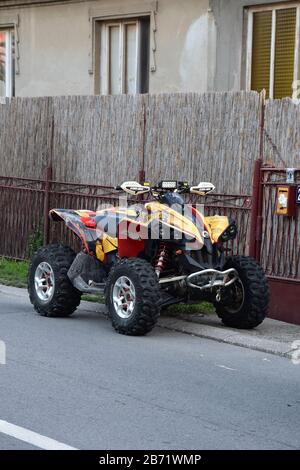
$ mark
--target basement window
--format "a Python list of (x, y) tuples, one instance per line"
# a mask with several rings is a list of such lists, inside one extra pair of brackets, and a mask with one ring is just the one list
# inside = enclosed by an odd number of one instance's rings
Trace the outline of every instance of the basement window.
[(137, 18), (98, 23), (96, 39), (97, 43), (96, 52), (99, 58), (95, 58), (99, 68), (98, 86), (96, 86), (96, 92), (107, 95), (146, 93), (149, 91), (149, 64), (150, 42), (150, 19), (147, 17), (143, 18)]
[(266, 6), (249, 8), (247, 66), (247, 79), (248, 89), (255, 90), (259, 92), (265, 88), (267, 97), (278, 99), (285, 97), (289, 97), (300, 98), (298, 95), (300, 91), (299, 56), (300, 28), (300, 2), (288, 3)]
[(9, 97), (14, 96), (15, 92), (15, 35), (13, 29), (0, 29), (0, 97)]

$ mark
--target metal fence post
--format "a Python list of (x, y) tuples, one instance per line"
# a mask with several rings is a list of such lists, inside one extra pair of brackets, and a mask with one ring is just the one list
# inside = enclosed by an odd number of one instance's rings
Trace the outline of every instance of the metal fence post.
[(254, 164), (253, 180), (252, 191), (252, 198), (250, 230), (249, 255), (259, 261), (260, 255), (258, 251), (258, 244), (259, 232), (259, 226), (261, 226), (261, 206), (262, 208), (261, 199), (262, 195), (261, 186), (261, 175), (262, 159), (257, 159)]
[(44, 245), (45, 245), (49, 244), (50, 226), (49, 222), (50, 200), (51, 181), (52, 179), (52, 167), (50, 166), (46, 168), (45, 176), (44, 189)]
[(252, 195), (252, 204), (251, 215), (250, 232), (249, 255), (254, 258), (259, 262), (261, 257), (262, 226), (263, 222), (262, 212), (263, 208), (263, 186), (261, 169), (263, 164), (264, 154), (265, 117), (265, 105), (266, 93), (264, 89), (261, 95), (261, 105), (260, 128), (259, 157), (259, 159), (255, 161), (253, 174)]
[(261, 250), (262, 242), (263, 220), (263, 204), (264, 192), (263, 177), (262, 173), (261, 168), (263, 165), (263, 161), (261, 161), (261, 164), (259, 177), (258, 200), (257, 206), (258, 210), (257, 210), (256, 233), (256, 249), (255, 258), (259, 263), (261, 260)]

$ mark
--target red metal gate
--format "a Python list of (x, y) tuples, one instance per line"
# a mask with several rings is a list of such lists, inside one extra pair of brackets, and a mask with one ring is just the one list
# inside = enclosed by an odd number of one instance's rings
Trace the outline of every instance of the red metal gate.
[(294, 179), (293, 183), (287, 183), (287, 169), (263, 167), (261, 161), (257, 161), (255, 166), (253, 190), (253, 204), (250, 240), (250, 254), (260, 262), (268, 276), (271, 296), (270, 317), (291, 323), (300, 324), (300, 217), (299, 213), (300, 207), (296, 205), (295, 194), (291, 203), (296, 207), (295, 214), (288, 216), (278, 215), (276, 210), (278, 189), (280, 186), (289, 187), (297, 187), (300, 183), (300, 169), (294, 169)]
[[(34, 249), (35, 245), (62, 242), (75, 247), (76, 243), (75, 238), (70, 230), (67, 230), (64, 224), (50, 224), (48, 213), (51, 208), (58, 207), (74, 209), (87, 209), (96, 210), (99, 206), (119, 204), (119, 195), (112, 187), (61, 182), (53, 181), (51, 168), (47, 168), (44, 180), (9, 177), (0, 177), (0, 206), (2, 225), (0, 233), (0, 256), (21, 259), (28, 258)], [(237, 222), (239, 229), (239, 235), (237, 239), (230, 243), (229, 247), (234, 254), (241, 253), (248, 253), (249, 247), (247, 235), (250, 227), (251, 195), (235, 195), (215, 194), (208, 196), (204, 201), (206, 215), (226, 215)], [(198, 197), (190, 203), (201, 203)], [(132, 202), (129, 198), (128, 202)]]
[(0, 204), (1, 218), (0, 245), (0, 256), (17, 259), (26, 259), (40, 244), (55, 243), (65, 243), (75, 247), (76, 240), (71, 231), (66, 229), (65, 224), (50, 224), (49, 217), (49, 209), (57, 207), (76, 209), (81, 208), (95, 210), (100, 206), (104, 204), (114, 205), (118, 203), (118, 196), (112, 187), (60, 182), (53, 181), (51, 169), (47, 168), (45, 179), (34, 179), (10, 177), (0, 177)]

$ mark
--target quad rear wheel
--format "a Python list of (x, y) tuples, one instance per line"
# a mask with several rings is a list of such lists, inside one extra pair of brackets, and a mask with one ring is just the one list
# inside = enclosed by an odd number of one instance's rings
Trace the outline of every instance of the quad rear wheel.
[(158, 319), (160, 311), (159, 305), (160, 295), (158, 280), (156, 275), (151, 265), (146, 260), (135, 258), (121, 260), (111, 271), (107, 282), (106, 291), (106, 303), (113, 326), (118, 333), (133, 336), (140, 336), (149, 333), (154, 327)]
[(264, 272), (260, 265), (253, 259), (245, 256), (234, 256), (227, 259), (224, 269), (234, 268), (239, 275), (239, 279), (229, 287), (222, 292), (221, 301), (215, 303), (216, 312), (226, 326), (242, 329), (251, 329), (256, 327), (261, 324), (267, 315), (269, 302), (269, 290), (267, 280)]
[(54, 317), (66, 317), (71, 315), (77, 308), (81, 299), (81, 293), (73, 287), (67, 275), (69, 269), (74, 260), (76, 254), (71, 248), (60, 245), (49, 245), (38, 250), (33, 257), (29, 266), (28, 281), (28, 288), (30, 300), (36, 310), (41, 316)]

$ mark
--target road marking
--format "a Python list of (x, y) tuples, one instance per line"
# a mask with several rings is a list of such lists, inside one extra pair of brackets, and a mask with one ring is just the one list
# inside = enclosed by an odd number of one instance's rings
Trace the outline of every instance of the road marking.
[(47, 437), (34, 432), (27, 429), (10, 423), (6, 421), (0, 420), (0, 433), (2, 433), (20, 440), (44, 450), (77, 450), (77, 449)]
[(0, 365), (6, 365), (6, 345), (4, 341), (0, 340)]
[(228, 370), (232, 371), (236, 371), (237, 369), (232, 368), (222, 365), (220, 365), (216, 364), (217, 367)]

